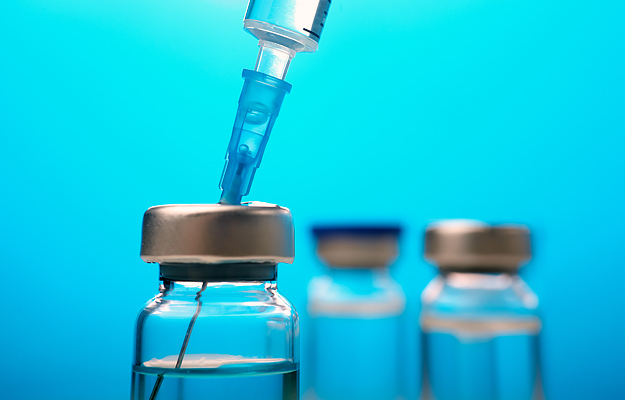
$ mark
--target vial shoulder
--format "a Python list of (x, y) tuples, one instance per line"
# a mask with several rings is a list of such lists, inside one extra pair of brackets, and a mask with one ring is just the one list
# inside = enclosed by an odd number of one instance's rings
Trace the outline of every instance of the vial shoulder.
[(406, 302), (406, 298), (402, 288), (397, 282), (391, 279), (384, 279), (368, 285), (353, 285), (343, 282), (338, 282), (327, 276), (315, 277), (309, 284), (307, 308), (308, 313), (313, 316), (328, 315), (360, 315), (370, 317), (380, 317), (398, 315), (404, 312)]
[(487, 313), (536, 314), (538, 306), (538, 297), (518, 275), (500, 274), (485, 274), (451, 273), (444, 276), (438, 275), (428, 284), (421, 296), (423, 312), (462, 313)]
[(216, 317), (222, 318), (230, 316), (237, 317), (248, 316), (272, 318), (291, 319), (296, 316), (296, 311), (292, 304), (279, 292), (274, 284), (266, 287), (256, 287), (238, 291), (218, 290), (205, 291), (198, 295), (197, 291), (190, 294), (183, 291), (163, 291), (146, 303), (139, 314), (139, 318), (187, 318), (195, 313), (199, 309), (199, 318)]
[(390, 276), (381, 278), (366, 282), (350, 282), (334, 280), (329, 276), (326, 275), (313, 278), (309, 283), (307, 292), (310, 300), (315, 301), (339, 301), (344, 300), (348, 301), (367, 298), (371, 299), (375, 298), (384, 299), (390, 297), (405, 297), (402, 287), (394, 280)]

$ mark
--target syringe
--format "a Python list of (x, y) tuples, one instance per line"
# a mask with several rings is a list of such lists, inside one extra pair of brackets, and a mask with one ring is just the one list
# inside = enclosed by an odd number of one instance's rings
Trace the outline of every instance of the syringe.
[(244, 29), (259, 40), (259, 52), (254, 71), (243, 70), (244, 85), (240, 97), (232, 134), (226, 155), (226, 162), (222, 175), (220, 185), (222, 192), (220, 203), (231, 204), (240, 204), (242, 197), (248, 194), (256, 170), (260, 165), (262, 156), (285, 95), (290, 92), (291, 85), (284, 81), (292, 58), (299, 52), (315, 52), (326, 20), (331, 0), (250, 0), (244, 19)]

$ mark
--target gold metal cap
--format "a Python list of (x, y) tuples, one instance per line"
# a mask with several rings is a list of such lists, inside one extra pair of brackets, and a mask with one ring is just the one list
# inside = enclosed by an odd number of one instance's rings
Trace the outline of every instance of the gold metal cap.
[(498, 225), (492, 226), (479, 221), (471, 220), (447, 220), (431, 224), (426, 228), (425, 241), (425, 258), (438, 265), (442, 269), (506, 269), (515, 270), (531, 258), (530, 237), (530, 230), (525, 225)]
[(179, 205), (164, 205), (149, 208), (144, 215), (141, 250), (141, 258), (146, 262), (164, 264), (211, 264), (234, 263), (292, 263), (294, 258), (294, 233), (290, 209), (267, 203), (251, 202), (242, 205), (203, 204)]
[(396, 226), (326, 226), (313, 228), (313, 233), (316, 237), (317, 241), (316, 253), (320, 260), (330, 267), (335, 268), (382, 268), (387, 267), (395, 261), (398, 256), (398, 240), (400, 232), (400, 228)]

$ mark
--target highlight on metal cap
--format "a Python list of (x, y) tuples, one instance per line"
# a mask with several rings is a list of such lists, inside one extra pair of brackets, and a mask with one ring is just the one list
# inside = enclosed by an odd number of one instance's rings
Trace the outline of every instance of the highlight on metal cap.
[(510, 224), (500, 225), (490, 225), (480, 221), (472, 220), (444, 220), (430, 224), (426, 229), (425, 238), (425, 258), (438, 265), (439, 269), (476, 270), (515, 270), (531, 258), (530, 232), (527, 226)]
[(270, 203), (251, 202), (240, 205), (206, 204), (194, 204), (164, 205), (149, 208), (145, 213), (143, 221), (141, 257), (146, 262), (164, 264), (207, 264), (292, 263), (294, 258), (294, 232), (290, 210)]
[(387, 267), (395, 261), (398, 255), (398, 241), (401, 230), (400, 226), (393, 226), (340, 225), (335, 226), (315, 226), (312, 230), (317, 242), (316, 252), (318, 257), (328, 266), (334, 268), (380, 268)]

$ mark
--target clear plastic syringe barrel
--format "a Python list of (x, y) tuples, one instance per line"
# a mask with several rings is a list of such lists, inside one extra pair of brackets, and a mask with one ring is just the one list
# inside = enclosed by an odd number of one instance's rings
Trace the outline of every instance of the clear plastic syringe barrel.
[(243, 75), (245, 81), (240, 98), (232, 134), (226, 155), (226, 163), (222, 175), (220, 187), (222, 191), (221, 203), (232, 204), (240, 204), (241, 198), (248, 194), (255, 171), (259, 167), (266, 144), (285, 95), (291, 91), (291, 85), (284, 81), (256, 71), (244, 70)]
[(250, 0), (244, 19), (244, 28), (258, 39), (276, 43), (289, 48), (297, 52), (315, 52), (325, 23), (331, 2), (331, 0)]
[(244, 29), (259, 39), (259, 51), (255, 70), (282, 79), (286, 76), (291, 60), (297, 52), (315, 52), (326, 20), (331, 0), (250, 0), (244, 20)]
[(285, 94), (290, 91), (291, 85), (284, 81), (292, 59), (297, 52), (315, 52), (326, 20), (331, 0), (250, 0), (244, 19), (244, 29), (259, 40), (260, 49), (254, 71), (244, 70), (243, 75), (245, 82), (241, 95), (232, 135), (226, 156), (226, 162), (220, 185), (222, 192), (221, 203), (232, 204), (240, 204), (241, 198), (248, 194), (255, 171), (260, 164), (265, 147)]

